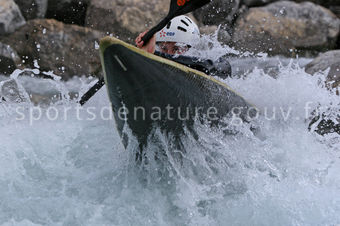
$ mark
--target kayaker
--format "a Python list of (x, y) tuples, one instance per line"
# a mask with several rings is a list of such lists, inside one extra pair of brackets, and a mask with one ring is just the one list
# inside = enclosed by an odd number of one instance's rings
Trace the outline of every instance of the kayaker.
[(191, 48), (193, 43), (199, 38), (200, 34), (199, 29), (195, 22), (187, 16), (182, 15), (174, 18), (160, 31), (153, 36), (145, 46), (141, 38), (148, 32), (146, 31), (142, 33), (136, 38), (135, 42), (138, 47), (148, 52), (174, 61), (179, 63), (204, 72), (209, 75), (216, 76), (224, 79), (231, 75), (231, 66), (224, 56), (216, 61), (213, 61), (209, 59), (199, 59), (196, 57), (183, 56), (183, 54)]

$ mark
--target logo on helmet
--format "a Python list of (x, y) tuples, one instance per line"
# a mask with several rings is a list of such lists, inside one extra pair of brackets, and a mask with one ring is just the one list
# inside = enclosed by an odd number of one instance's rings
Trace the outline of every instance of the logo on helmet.
[(186, 2), (191, 1), (189, 0), (177, 0), (177, 5), (180, 6), (184, 6)]
[(160, 37), (166, 37), (167, 33), (165, 32), (163, 31), (165, 30), (161, 30), (160, 33)]
[(169, 36), (174, 36), (175, 34), (175, 32), (167, 32), (166, 35)]

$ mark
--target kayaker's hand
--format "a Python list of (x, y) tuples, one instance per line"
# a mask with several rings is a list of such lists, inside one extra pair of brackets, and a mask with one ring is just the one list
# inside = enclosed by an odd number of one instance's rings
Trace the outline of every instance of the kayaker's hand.
[(154, 34), (153, 36), (148, 42), (145, 46), (143, 46), (144, 42), (143, 40), (142, 42), (142, 37), (148, 32), (146, 31), (140, 34), (139, 35), (135, 40), (136, 45), (137, 47), (146, 51), (153, 54), (155, 52), (156, 38)]

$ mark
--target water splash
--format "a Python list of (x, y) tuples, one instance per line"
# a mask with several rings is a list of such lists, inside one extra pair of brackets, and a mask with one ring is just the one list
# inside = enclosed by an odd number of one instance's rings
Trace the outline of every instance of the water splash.
[[(309, 119), (312, 115), (312, 110), (322, 106), (329, 115), (339, 112), (339, 98), (325, 86), (324, 71), (314, 76), (307, 75), (301, 65), (307, 61), (298, 64), (282, 59), (286, 63), (278, 64), (274, 76), (264, 68), (256, 67), (249, 68), (249, 61), (235, 59), (233, 63), (250, 69), (239, 74), (241, 78), (229, 78), (223, 81), (256, 105), (263, 113), (251, 123), (231, 128), (226, 127), (212, 128), (200, 123), (195, 124), (199, 139), (195, 139), (188, 131), (182, 143), (186, 152), (178, 152), (171, 144), (171, 137), (165, 137), (156, 127), (156, 139), (165, 152), (157, 153), (158, 147), (150, 145), (146, 154), (147, 162), (135, 163), (135, 153), (125, 151), (115, 127), (114, 121), (100, 119), (86, 120), (86, 111), (80, 112), (81, 120), (74, 114), (52, 121), (45, 115), (31, 125), (29, 108), (22, 113), (27, 117), (23, 120), (16, 120), (16, 114), (0, 119), (0, 197), (0, 225), (12, 224), (35, 225), (125, 225), (129, 224), (162, 225), (223, 225), (227, 222), (238, 225), (335, 225), (340, 223), (340, 200), (339, 196), (340, 180), (338, 173), (340, 169), (340, 135), (332, 134), (322, 137), (308, 130)], [(27, 90), (43, 88), (34, 84), (51, 84), (60, 93), (67, 93), (84, 89), (84, 83), (75, 80), (70, 82), (24, 77), (17, 70), (12, 77)], [(103, 107), (110, 107), (105, 87), (87, 103), (87, 107), (94, 107), (94, 113), (98, 115)], [(43, 106), (45, 110), (51, 105), (61, 111), (65, 107), (77, 107), (77, 103), (66, 96), (57, 104)], [(274, 107), (279, 114), (282, 108), (284, 113), (270, 120)], [(272, 58), (262, 57), (257, 62), (272, 62)], [(310, 111), (306, 113), (306, 105), (309, 101)], [(259, 128), (259, 132), (252, 132), (251, 128)], [(234, 135), (226, 135), (232, 128)], [(218, 47), (221, 54), (225, 49)], [(263, 114), (267, 108), (269, 115)], [(252, 58), (255, 66), (256, 59)]]

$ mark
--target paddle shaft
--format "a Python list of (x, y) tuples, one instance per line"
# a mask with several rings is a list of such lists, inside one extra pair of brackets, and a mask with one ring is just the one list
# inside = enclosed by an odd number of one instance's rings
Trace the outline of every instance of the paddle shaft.
[(97, 83), (93, 86), (83, 95), (79, 101), (79, 103), (82, 107), (97, 91), (103, 87), (105, 83), (104, 78), (100, 78)]

